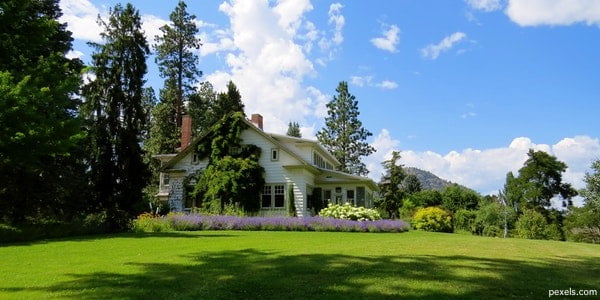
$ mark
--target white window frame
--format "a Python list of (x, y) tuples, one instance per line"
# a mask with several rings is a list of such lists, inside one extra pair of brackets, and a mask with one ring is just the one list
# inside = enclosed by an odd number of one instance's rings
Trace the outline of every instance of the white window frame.
[(279, 161), (279, 159), (280, 153), (279, 148), (272, 148), (271, 151), (271, 161)]
[[(287, 197), (285, 192), (286, 190), (286, 184), (282, 183), (269, 183), (264, 186), (260, 196), (261, 206), (262, 209), (285, 209)], [(263, 206), (263, 196), (266, 189), (268, 189), (270, 193), (270, 206)], [(275, 206), (276, 196), (283, 196), (283, 206)]]

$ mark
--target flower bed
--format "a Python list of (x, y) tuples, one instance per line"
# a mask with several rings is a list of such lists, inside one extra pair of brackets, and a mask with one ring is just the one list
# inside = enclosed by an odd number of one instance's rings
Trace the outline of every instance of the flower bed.
[(302, 218), (284, 217), (248, 217), (226, 216), (210, 216), (191, 214), (170, 214), (166, 216), (157, 217), (147, 214), (139, 216), (133, 223), (133, 231), (138, 232), (186, 231), (211, 230), (251, 230), (256, 231), (260, 230), (271, 231), (330, 231), (353, 232), (401, 232), (408, 231), (409, 224), (400, 220), (355, 221), (349, 220), (319, 217), (306, 217)]

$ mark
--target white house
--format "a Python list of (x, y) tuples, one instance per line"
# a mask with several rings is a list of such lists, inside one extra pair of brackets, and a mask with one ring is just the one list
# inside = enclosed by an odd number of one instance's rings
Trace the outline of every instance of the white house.
[[(289, 188), (293, 189), (293, 200), (299, 217), (316, 214), (311, 206), (312, 200), (324, 200), (334, 203), (351, 203), (357, 206), (373, 207), (373, 193), (378, 189), (374, 180), (334, 170), (340, 163), (334, 156), (316, 141), (263, 132), (263, 116), (254, 113), (249, 120), (245, 120), (249, 127), (241, 132), (242, 144), (252, 144), (261, 148), (260, 164), (264, 169), (265, 186), (260, 197), (262, 215), (287, 215), (288, 198), (291, 194)], [(188, 211), (194, 206), (194, 202), (185, 199), (184, 180), (187, 176), (207, 167), (208, 157), (200, 157), (194, 150), (203, 137), (191, 141), (191, 117), (184, 116), (182, 127), (182, 148), (179, 153), (155, 155), (161, 162), (161, 169), (158, 198), (167, 202), (173, 211)]]

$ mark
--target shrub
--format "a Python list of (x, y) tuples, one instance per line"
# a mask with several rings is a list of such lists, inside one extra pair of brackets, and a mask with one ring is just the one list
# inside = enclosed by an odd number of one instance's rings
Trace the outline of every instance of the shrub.
[(326, 208), (322, 209), (318, 214), (323, 217), (328, 217), (338, 219), (354, 220), (355, 221), (378, 220), (382, 218), (377, 211), (373, 209), (369, 209), (362, 207), (355, 207), (347, 203), (342, 205), (336, 204), (335, 205), (330, 203)]
[(521, 217), (517, 220), (516, 224), (516, 228), (518, 237), (528, 239), (546, 239), (546, 228), (548, 225), (543, 215), (540, 213), (533, 210), (526, 210)]
[(565, 233), (568, 240), (572, 241), (593, 243), (600, 244), (600, 212), (589, 204), (581, 208), (573, 207), (564, 221), (565, 227)]
[(413, 217), (413, 225), (415, 229), (428, 231), (439, 232), (452, 232), (452, 218), (450, 214), (446, 211), (438, 207), (429, 207), (425, 208), (422, 208), (416, 211), (415, 215)]
[(165, 217), (161, 217), (155, 216), (150, 213), (143, 213), (136, 218), (132, 223), (132, 231), (137, 232), (163, 232), (172, 231), (173, 229), (171, 225)]
[(399, 210), (400, 216), (403, 220), (405, 220), (410, 221), (418, 208), (410, 199), (405, 199), (402, 206)]
[(471, 233), (475, 233), (476, 229), (475, 222), (476, 216), (476, 212), (471, 210), (461, 209), (454, 214), (453, 222), (454, 230), (456, 231), (460, 230), (462, 231), (466, 231)]

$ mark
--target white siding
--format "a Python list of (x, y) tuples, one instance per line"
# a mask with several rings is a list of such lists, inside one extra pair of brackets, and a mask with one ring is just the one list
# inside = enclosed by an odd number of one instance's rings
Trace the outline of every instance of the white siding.
[(307, 185), (313, 186), (314, 177), (311, 173), (306, 170), (302, 169), (298, 169), (296, 170), (289, 170), (287, 173), (287, 178), (288, 184), (293, 184), (294, 196), (294, 202), (296, 209), (297, 214), (299, 217), (310, 216), (307, 207)]
[[(251, 144), (255, 145), (261, 149), (261, 155), (258, 163), (265, 169), (265, 182), (270, 183), (285, 183), (286, 181), (285, 169), (282, 167), (285, 165), (298, 165), (300, 162), (278, 146), (268, 140), (264, 136), (253, 130), (244, 130), (241, 135), (242, 143), (245, 144)], [(279, 149), (279, 159), (275, 161), (271, 160), (271, 149), (275, 148)]]

